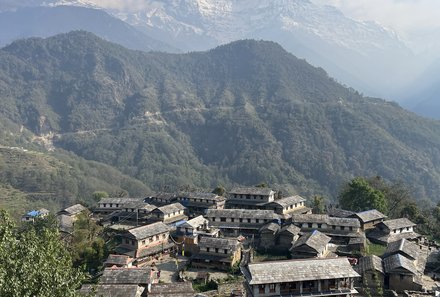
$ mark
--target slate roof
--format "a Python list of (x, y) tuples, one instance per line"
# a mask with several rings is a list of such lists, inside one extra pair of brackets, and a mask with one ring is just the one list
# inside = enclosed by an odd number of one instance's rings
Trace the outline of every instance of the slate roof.
[(395, 254), (385, 258), (383, 261), (384, 271), (387, 273), (397, 273), (401, 274), (402, 272), (402, 268), (408, 272), (406, 273), (417, 275), (417, 270), (413, 262), (409, 259), (399, 254)]
[(152, 199), (157, 198), (170, 201), (178, 197), (176, 193), (160, 192), (156, 192), (156, 193), (151, 194), (146, 198), (148, 199)]
[(261, 210), (239, 209), (208, 209), (205, 217), (210, 218), (214, 217), (219, 218), (217, 217), (232, 218), (245, 218), (266, 219), (278, 219), (279, 217), (271, 210)]
[(381, 258), (375, 255), (371, 255), (369, 256), (363, 257), (359, 259), (358, 264), (354, 268), (359, 274), (363, 274), (367, 271), (373, 271), (373, 270), (381, 272), (383, 275), (384, 271)]
[(320, 253), (325, 249), (326, 245), (330, 242), (331, 238), (320, 232), (316, 230), (313, 231), (305, 234), (298, 239), (293, 245), (291, 249), (291, 251), (299, 250), (302, 246), (306, 245), (314, 250), (318, 253)]
[(97, 285), (83, 285), (79, 291), (80, 295), (90, 296), (91, 293), (95, 293), (97, 294), (92, 296), (116, 297), (140, 297), (145, 290), (145, 288), (137, 285), (129, 285), (107, 284), (99, 284)]
[(161, 222), (157, 222), (155, 223), (130, 229), (126, 231), (130, 237), (133, 237), (138, 240), (144, 239), (161, 233), (169, 232), (169, 230), (170, 230), (168, 226)]
[(144, 285), (148, 285), (150, 280), (150, 276), (151, 268), (149, 267), (145, 267), (143, 268), (108, 268), (104, 269), (103, 273), (99, 280), (99, 284), (125, 284)]
[(194, 229), (204, 224), (210, 222), (206, 219), (201, 215), (200, 215), (181, 224), (179, 227), (193, 228)]
[(386, 216), (377, 210), (375, 209), (371, 209), (373, 210), (369, 210), (361, 212), (356, 213), (352, 216), (359, 218), (362, 223), (367, 223), (372, 221), (386, 218)]
[(194, 199), (202, 199), (218, 201), (222, 201), (226, 200), (226, 198), (213, 193), (205, 192), (184, 192), (177, 195), (180, 197)]
[(110, 265), (118, 265), (122, 266), (126, 265), (132, 261), (132, 260), (129, 256), (123, 255), (110, 254), (105, 262), (105, 264)]
[(305, 202), (306, 200), (306, 199), (298, 195), (294, 195), (296, 196), (285, 197), (285, 198), (278, 199), (270, 203), (273, 204), (277, 204), (284, 208), (285, 207), (292, 205), (293, 205), (296, 203)]
[(322, 214), (291, 214), (292, 222), (305, 223), (318, 223), (330, 225), (352, 227), (360, 227), (360, 224), (359, 220), (353, 218), (349, 218), (329, 217), (328, 215)]
[(116, 198), (101, 198), (99, 202), (99, 204), (104, 204), (102, 203), (109, 204), (119, 204), (124, 205), (128, 203), (139, 203), (143, 202), (143, 198), (123, 198), (120, 197)]
[(272, 222), (271, 222), (267, 224), (266, 224), (260, 228), (259, 232), (267, 231), (271, 231), (272, 233), (276, 233), (279, 229), (280, 231), (280, 225), (276, 223)]
[(332, 217), (346, 218), (354, 214), (355, 214), (355, 212), (338, 208), (332, 207), (331, 207), (327, 210), (327, 214)]
[(69, 214), (70, 215), (75, 215), (80, 213), (85, 210), (87, 210), (87, 208), (80, 204), (76, 204), (62, 210), (61, 212), (65, 212)]
[(255, 187), (234, 187), (227, 193), (231, 194), (250, 195), (269, 195), (275, 192), (273, 190), (269, 188)]
[(384, 221), (380, 224), (383, 224), (388, 228), (391, 230), (409, 227), (413, 227), (417, 225), (409, 220), (410, 219), (404, 218), (398, 218), (400, 219), (396, 219)]
[(192, 297), (196, 295), (192, 286), (192, 282), (178, 282), (180, 283), (157, 284), (152, 284), (150, 292), (148, 294), (149, 297), (151, 296), (158, 297)]
[(286, 232), (295, 235), (299, 234), (301, 230), (300, 228), (292, 224), (290, 224), (282, 227), (279, 232), (280, 234)]
[(233, 250), (231, 251), (236, 250), (240, 243), (237, 238), (226, 238), (206, 237), (201, 237), (199, 243), (199, 247), (219, 248), (224, 249)]
[(244, 274), (250, 285), (261, 284), (290, 282), (314, 280), (334, 279), (338, 278), (355, 277), (361, 277), (351, 266), (347, 258), (339, 257), (341, 258), (312, 259), (302, 260), (268, 261), (269, 262), (253, 263), (249, 264), (247, 269), (243, 269)]
[(158, 207), (144, 202), (142, 200), (140, 201), (124, 203), (123, 208), (134, 209), (141, 209), (146, 210), (150, 212), (157, 208)]
[(412, 259), (414, 260), (418, 258), (420, 249), (418, 245), (407, 240), (407, 239), (403, 238), (397, 241), (391, 242), (387, 245), (387, 248), (384, 254), (384, 257), (386, 257), (393, 254), (399, 253), (403, 253), (403, 255), (407, 255)]
[(177, 212), (183, 210), (185, 210), (185, 207), (181, 204), (177, 202), (175, 203), (174, 203), (162, 206), (155, 209), (155, 211), (158, 211), (163, 213), (164, 214), (172, 214), (173, 212)]

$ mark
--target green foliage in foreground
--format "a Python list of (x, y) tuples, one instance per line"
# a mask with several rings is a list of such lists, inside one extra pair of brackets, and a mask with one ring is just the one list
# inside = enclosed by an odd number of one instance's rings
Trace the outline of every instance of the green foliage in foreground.
[(59, 234), (56, 228), (47, 226), (36, 228), (31, 225), (29, 227), (19, 231), (17, 230), (5, 211), (1, 210), (0, 213), (0, 296), (17, 297), (72, 297), (77, 296), (76, 291), (81, 284), (84, 276), (79, 270), (72, 267), (72, 259), (66, 247), (60, 239)]
[(367, 246), (366, 250), (366, 254), (369, 255), (375, 255), (380, 257), (381, 256), (385, 253), (386, 248), (387, 247), (382, 245), (371, 243), (370, 242)]

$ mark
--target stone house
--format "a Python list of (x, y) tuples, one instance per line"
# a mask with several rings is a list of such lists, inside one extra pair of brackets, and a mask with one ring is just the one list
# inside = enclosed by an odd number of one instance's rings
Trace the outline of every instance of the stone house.
[(320, 232), (316, 230), (312, 231), (303, 235), (295, 242), (290, 250), (293, 259), (314, 258), (325, 258), (329, 254), (329, 250), (328, 246), (331, 238)]
[(44, 218), (48, 216), (50, 212), (46, 209), (44, 208), (43, 208), (36, 210), (32, 210), (23, 215), (21, 219), (22, 222), (33, 222), (38, 218)]
[(199, 253), (195, 254), (191, 257), (191, 265), (195, 267), (208, 268), (214, 268), (223, 270), (227, 270), (231, 269), (234, 265), (238, 265), (241, 259), (241, 244), (238, 238), (223, 238), (205, 237), (201, 237), (199, 243)]
[(184, 250), (185, 255), (189, 255), (188, 253), (192, 254), (198, 252), (199, 248), (198, 244), (201, 237), (219, 237), (219, 230), (215, 228), (210, 227), (209, 221), (202, 216), (198, 216), (190, 220), (179, 223), (176, 226), (176, 230), (174, 234), (177, 242), (181, 243), (183, 244), (179, 245), (180, 251)]
[(358, 263), (354, 268), (356, 272), (358, 272), (361, 276), (355, 283), (357, 287), (368, 288), (373, 295), (377, 292), (378, 289), (384, 289), (384, 271), (381, 258), (375, 255), (365, 256), (366, 257), (359, 258)]
[(136, 263), (141, 264), (150, 260), (156, 256), (167, 254), (175, 248), (175, 244), (170, 241), (170, 230), (168, 226), (161, 222), (157, 222), (155, 223), (130, 229), (123, 232), (119, 235), (120, 243), (115, 250), (118, 254), (126, 255), (136, 259)]
[(417, 225), (406, 218), (400, 218), (398, 219), (389, 220), (378, 223), (374, 229), (368, 230), (367, 234), (367, 238), (371, 241), (375, 243), (386, 245), (391, 242), (396, 241), (403, 238), (410, 239), (416, 239), (421, 237), (421, 235), (415, 232), (413, 228)]
[(171, 204), (175, 202), (177, 202), (177, 194), (175, 193), (161, 192), (157, 192), (146, 197), (144, 200), (146, 202), (156, 206), (161, 206)]
[(298, 195), (283, 198), (275, 200), (266, 204), (265, 209), (272, 210), (276, 213), (281, 215), (294, 214), (292, 213), (299, 214), (304, 214), (311, 213), (311, 209), (305, 206), (306, 199)]
[(208, 209), (205, 216), (209, 221), (210, 225), (219, 229), (226, 236), (230, 236), (232, 237), (240, 235), (259, 236), (259, 229), (264, 225), (270, 222), (278, 222), (280, 217), (272, 211), (268, 210), (231, 209), (225, 209), (221, 210), (217, 209)]
[(235, 187), (229, 191), (228, 196), (226, 202), (226, 208), (231, 209), (264, 209), (266, 204), (274, 201), (276, 192), (269, 188), (253, 187)]
[(371, 229), (375, 227), (378, 224), (384, 221), (387, 217), (376, 209), (371, 209), (373, 210), (369, 210), (356, 213), (350, 216), (352, 218), (356, 218), (360, 221), (361, 227), (364, 230)]
[(196, 216), (205, 214), (207, 209), (224, 209), (225, 205), (226, 198), (222, 196), (217, 195), (213, 193), (190, 192), (182, 193), (178, 194), (177, 199), (179, 202), (187, 208), (191, 218)]
[(94, 213), (107, 214), (113, 213), (113, 212), (122, 210), (126, 204), (133, 203), (142, 203), (144, 199), (140, 198), (101, 198), (101, 199), (98, 203), (98, 207), (93, 210)]
[(280, 224), (279, 224), (275, 222), (271, 222), (269, 223), (264, 225), (260, 228), (259, 233), (260, 240), (259, 243), (259, 248), (263, 250), (273, 249), (276, 245), (276, 239), (278, 235), (279, 230), (281, 229)]
[(299, 237), (299, 236), (301, 229), (293, 224), (289, 224), (284, 226), (280, 229), (276, 238), (276, 244), (274, 248), (277, 250), (282, 251), (289, 251), (293, 244)]
[(354, 280), (361, 276), (355, 271), (354, 271), (347, 258), (327, 258), (325, 259), (310, 259), (298, 260), (272, 261), (250, 264), (242, 269), (245, 279), (245, 287), (247, 295), (251, 297), (298, 296), (352, 296), (358, 293), (354, 287)]
[(57, 216), (61, 216), (62, 215), (67, 216), (71, 218), (75, 221), (79, 214), (84, 213), (82, 212), (87, 212), (88, 210), (87, 208), (80, 204), (76, 204), (62, 210), (57, 213)]
[(110, 254), (105, 262), (104, 261), (104, 266), (108, 268), (129, 268), (133, 266), (133, 263), (134, 259), (126, 255), (124, 255)]
[(167, 224), (172, 224), (179, 221), (183, 220), (187, 220), (188, 218), (185, 213), (186, 209), (183, 205), (177, 202), (171, 204), (162, 206), (157, 208), (152, 211), (152, 219), (157, 221), (161, 221)]
[(416, 266), (413, 261), (400, 254), (394, 254), (383, 259), (383, 263), (385, 274), (386, 272), (384, 283), (386, 288), (393, 290), (397, 292), (402, 292), (405, 290), (415, 290), (419, 291), (423, 289), (422, 280), (422, 274), (418, 271)]
[(346, 218), (330, 217), (324, 214), (307, 214), (303, 215), (293, 214), (291, 218), (292, 223), (300, 228), (302, 232), (309, 232), (315, 230), (317, 230), (323, 233), (332, 238), (332, 242), (336, 243), (347, 244), (350, 238), (354, 237), (358, 237), (363, 234), (360, 228), (360, 224), (358, 220), (353, 218)]

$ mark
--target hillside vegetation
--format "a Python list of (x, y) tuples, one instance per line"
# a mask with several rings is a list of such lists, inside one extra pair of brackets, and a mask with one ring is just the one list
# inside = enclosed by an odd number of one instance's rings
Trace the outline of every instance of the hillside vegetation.
[(357, 92), (341, 85), (327, 75), (325, 71), (298, 59), (273, 42), (247, 40), (239, 41), (204, 52), (181, 54), (147, 53), (129, 50), (102, 40), (92, 34), (80, 31), (45, 39), (29, 39), (16, 42), (0, 50), (0, 115), (15, 124), (22, 125), (36, 135), (49, 135), (55, 147), (70, 151), (81, 157), (111, 165), (126, 174), (142, 181), (153, 189), (176, 188), (183, 186), (211, 187), (220, 184), (255, 184), (263, 182), (303, 194), (336, 195), (343, 183), (354, 176), (382, 176), (386, 179), (404, 181), (414, 189), (418, 197), (436, 200), (440, 185), (440, 123), (425, 119), (381, 99), (365, 98)]

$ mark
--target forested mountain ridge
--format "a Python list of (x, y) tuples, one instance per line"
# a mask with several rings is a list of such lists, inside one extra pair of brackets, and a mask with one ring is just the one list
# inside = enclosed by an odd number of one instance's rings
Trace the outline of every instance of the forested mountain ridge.
[(384, 100), (363, 97), (355, 91), (340, 85), (321, 69), (313, 67), (290, 54), (273, 42), (246, 40), (234, 42), (209, 51), (183, 54), (146, 53), (128, 50), (120, 46), (106, 42), (91, 34), (79, 31), (46, 39), (30, 39), (16, 42), (0, 50), (0, 115), (40, 135), (54, 134), (52, 140), (55, 146), (71, 151), (85, 158), (109, 164), (157, 189), (187, 185), (209, 187), (219, 184), (255, 184), (263, 181), (304, 194), (336, 194), (342, 183), (352, 176), (380, 175), (389, 179), (401, 179), (417, 190), (417, 196), (434, 198), (440, 187), (440, 123), (422, 118)]

